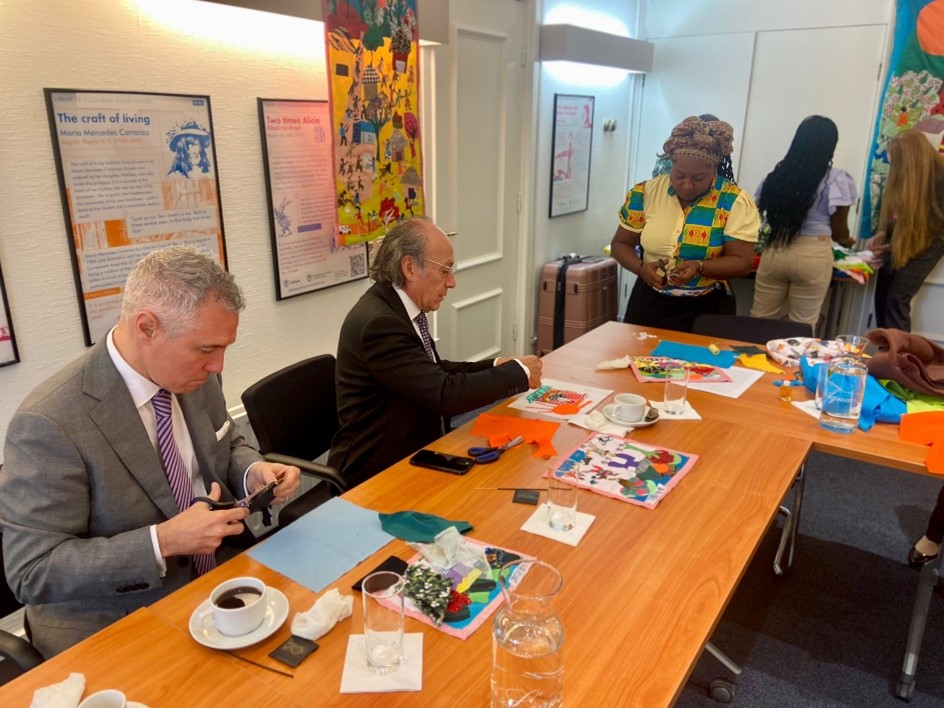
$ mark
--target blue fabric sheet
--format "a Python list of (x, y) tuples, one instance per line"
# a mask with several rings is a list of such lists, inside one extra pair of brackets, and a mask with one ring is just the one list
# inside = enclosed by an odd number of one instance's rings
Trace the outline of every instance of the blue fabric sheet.
[(358, 506), (339, 498), (332, 498), (248, 551), (250, 557), (316, 592), (320, 592), (342, 575), (395, 538), (382, 530), (378, 513)]
[(734, 365), (735, 359), (734, 353), (730, 351), (721, 351), (717, 354), (713, 354), (707, 347), (683, 344), (670, 341), (662, 340), (650, 355), (656, 357), (666, 357), (696, 363), (706, 364), (722, 368), (728, 368)]
[[(867, 431), (877, 423), (889, 423), (898, 424), (901, 418), (906, 412), (906, 404), (892, 395), (871, 375), (867, 375), (862, 407), (858, 424), (859, 429)], [(812, 366), (804, 356), (800, 358), (804, 384), (808, 390), (815, 392), (816, 386), (816, 367), (828, 365), (822, 362)]]

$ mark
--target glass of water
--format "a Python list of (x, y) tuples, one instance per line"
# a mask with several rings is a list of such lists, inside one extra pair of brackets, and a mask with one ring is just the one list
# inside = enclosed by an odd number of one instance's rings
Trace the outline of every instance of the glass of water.
[(547, 521), (549, 526), (556, 531), (568, 531), (574, 528), (576, 521), (577, 489), (575, 485), (564, 479), (565, 471), (560, 468), (566, 462), (566, 458), (556, 458), (548, 465), (547, 488)]
[(666, 414), (673, 415), (681, 415), (685, 412), (687, 395), (687, 391), (689, 380), (689, 369), (682, 367), (665, 369), (665, 383), (664, 402), (663, 409)]
[(820, 426), (831, 431), (846, 434), (852, 433), (857, 426), (861, 411), (867, 374), (866, 364), (860, 359), (853, 357), (838, 357), (830, 361), (827, 372), (820, 416)]

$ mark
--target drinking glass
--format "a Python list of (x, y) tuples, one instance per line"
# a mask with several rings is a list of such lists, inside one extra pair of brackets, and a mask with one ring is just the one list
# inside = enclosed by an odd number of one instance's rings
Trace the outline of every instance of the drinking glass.
[(403, 592), (405, 581), (399, 574), (388, 571), (380, 571), (367, 576), (362, 583), (363, 616), (364, 628), (364, 644), (369, 668), (380, 675), (394, 671), (400, 666), (403, 656), (404, 599)]
[(665, 388), (663, 409), (666, 414), (673, 415), (680, 415), (684, 413), (686, 406), (687, 391), (689, 379), (689, 373), (688, 369), (679, 367), (667, 369), (665, 373)]
[(823, 397), (825, 392), (826, 381), (828, 369), (828, 364), (824, 362), (815, 365), (816, 382), (814, 403), (816, 410), (821, 410), (822, 408)]
[(868, 344), (868, 340), (864, 337), (856, 335), (850, 335), (844, 334), (836, 337), (837, 342), (844, 355), (848, 355), (856, 357), (862, 357)]
[(852, 433), (857, 426), (861, 410), (867, 373), (867, 368), (862, 360), (851, 356), (834, 358), (829, 362), (820, 418), (820, 426), (831, 431), (846, 434)]
[[(577, 486), (564, 481), (559, 475), (564, 474), (558, 469), (558, 465), (553, 461), (548, 467), (547, 488), (547, 520), (550, 527), (558, 531), (567, 531), (574, 528), (576, 520)], [(561, 462), (563, 458), (558, 458), (557, 462)]]

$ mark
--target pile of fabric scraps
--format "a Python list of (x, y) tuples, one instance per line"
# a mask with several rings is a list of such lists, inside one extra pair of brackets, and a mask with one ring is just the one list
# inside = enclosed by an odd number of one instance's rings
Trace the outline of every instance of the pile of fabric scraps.
[(833, 340), (825, 340), (809, 337), (798, 337), (794, 338), (770, 340), (767, 344), (767, 351), (770, 357), (781, 365), (795, 367), (800, 365), (800, 359), (804, 357), (811, 363), (816, 363), (822, 361), (828, 361), (832, 358), (844, 354), (841, 346)]
[(546, 459), (557, 454), (552, 442), (554, 436), (560, 426), (559, 422), (491, 414), (480, 414), (470, 430), (471, 435), (487, 437), (489, 446), (499, 447), (516, 437), (522, 436), (525, 443), (532, 443), (537, 445), (538, 449), (535, 455)]
[(871, 264), (874, 260), (874, 256), (869, 251), (857, 251), (851, 248), (846, 248), (833, 244), (834, 268), (853, 279), (863, 286), (874, 272), (874, 268)]

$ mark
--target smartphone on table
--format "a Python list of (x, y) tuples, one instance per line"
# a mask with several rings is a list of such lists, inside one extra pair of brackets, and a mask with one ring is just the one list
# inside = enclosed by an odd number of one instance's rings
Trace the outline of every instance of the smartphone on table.
[(465, 475), (475, 463), (473, 458), (438, 452), (423, 448), (411, 457), (410, 464), (458, 475)]

